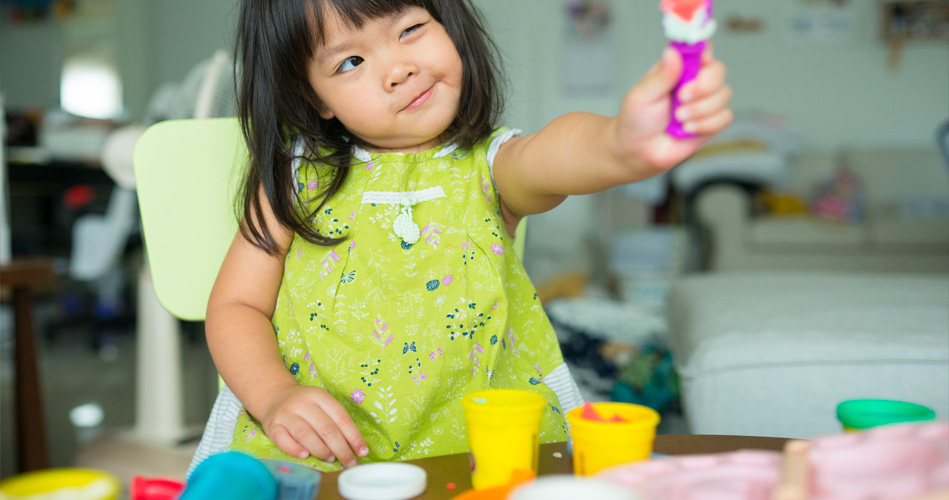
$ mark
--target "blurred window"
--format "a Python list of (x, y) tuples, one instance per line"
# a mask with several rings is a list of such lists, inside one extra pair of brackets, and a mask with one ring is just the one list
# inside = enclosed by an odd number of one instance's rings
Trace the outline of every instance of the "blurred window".
[(61, 108), (73, 114), (93, 118), (107, 119), (116, 118), (122, 111), (122, 94), (121, 81), (116, 67), (115, 60), (110, 51), (100, 47), (96, 50), (74, 53), (65, 60), (62, 72), (60, 92)]

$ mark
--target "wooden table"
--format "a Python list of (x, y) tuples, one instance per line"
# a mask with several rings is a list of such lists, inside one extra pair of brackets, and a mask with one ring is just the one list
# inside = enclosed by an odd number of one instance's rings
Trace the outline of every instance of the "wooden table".
[(11, 289), (14, 313), (15, 359), (15, 391), (18, 451), (18, 468), (22, 473), (49, 467), (49, 461), (40, 383), (38, 376), (33, 311), (32, 288), (52, 280), (54, 276), (52, 261), (48, 259), (14, 259), (8, 264), (0, 265), (0, 286)]
[[(673, 455), (715, 453), (733, 451), (741, 449), (757, 449), (781, 451), (787, 439), (763, 437), (707, 435), (657, 435), (654, 447), (654, 453)], [(412, 500), (448, 500), (471, 488), (469, 455), (465, 453), (415, 460), (408, 462), (424, 468), (428, 476), (428, 491)], [(572, 474), (571, 458), (567, 451), (566, 443), (541, 444), (539, 455), (539, 474)], [(337, 490), (337, 479), (339, 472), (323, 473), (319, 492), (315, 500), (333, 500), (342, 499)], [(448, 489), (448, 483), (454, 483), (455, 490)], [(562, 457), (556, 458), (553, 453), (559, 453)]]

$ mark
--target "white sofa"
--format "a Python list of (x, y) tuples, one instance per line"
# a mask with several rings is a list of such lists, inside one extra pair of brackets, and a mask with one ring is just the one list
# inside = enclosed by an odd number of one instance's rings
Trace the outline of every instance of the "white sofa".
[(733, 183), (715, 183), (696, 191), (690, 206), (707, 242), (706, 268), (711, 271), (816, 270), (949, 273), (949, 220), (944, 213), (928, 214), (918, 209), (929, 202), (944, 211), (949, 200), (949, 169), (937, 148), (912, 149), (881, 148), (852, 150), (841, 153), (806, 153), (795, 156), (788, 167), (788, 189), (805, 199), (821, 181), (828, 179), (839, 165), (851, 169), (864, 181), (866, 192), (865, 217), (859, 223), (847, 224), (823, 221), (809, 216), (771, 216), (758, 213), (750, 190)]
[(673, 285), (668, 301), (669, 340), (680, 382), (684, 412), (691, 432), (701, 434), (751, 435), (804, 438), (841, 432), (835, 416), (836, 405), (844, 400), (868, 398), (905, 400), (925, 405), (937, 411), (937, 419), (949, 417), (949, 276), (828, 273), (726, 273), (689, 276)]

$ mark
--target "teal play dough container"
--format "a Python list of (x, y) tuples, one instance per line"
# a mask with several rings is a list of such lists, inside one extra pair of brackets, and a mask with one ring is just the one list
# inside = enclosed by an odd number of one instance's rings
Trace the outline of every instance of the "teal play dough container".
[(935, 411), (927, 407), (913, 403), (893, 400), (871, 399), (858, 399), (842, 402), (837, 407), (837, 418), (846, 432), (854, 432), (884, 425), (901, 423), (930, 421), (935, 419), (936, 415)]
[(198, 500), (217, 499), (240, 500), (277, 500), (279, 491), (277, 481), (265, 465), (251, 456), (236, 452), (227, 452), (210, 456), (197, 466), (188, 481), (184, 490), (178, 500)]

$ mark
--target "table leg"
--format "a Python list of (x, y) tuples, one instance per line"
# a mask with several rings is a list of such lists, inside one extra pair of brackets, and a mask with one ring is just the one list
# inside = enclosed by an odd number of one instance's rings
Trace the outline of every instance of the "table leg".
[(13, 301), (15, 321), (15, 346), (16, 392), (19, 470), (23, 472), (41, 469), (49, 467), (48, 452), (37, 363), (32, 294), (28, 286), (13, 288)]

